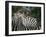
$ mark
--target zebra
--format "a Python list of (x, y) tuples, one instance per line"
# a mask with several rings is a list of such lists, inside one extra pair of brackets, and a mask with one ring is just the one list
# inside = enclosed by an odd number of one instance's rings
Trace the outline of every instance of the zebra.
[[(28, 10), (23, 8), (17, 11), (16, 13), (14, 13), (14, 16), (12, 17), (12, 29), (13, 31), (21, 31), (21, 30), (38, 30), (38, 28), (39, 26), (38, 26), (39, 25), (37, 20), (37, 18), (31, 16), (31, 13), (29, 9)], [(38, 25), (37, 25), (38, 24)]]
[[(33, 29), (36, 29), (37, 26), (37, 21), (36, 18), (30, 17), (29, 16), (26, 17), (24, 14), (18, 13), (14, 15), (14, 17), (13, 17), (13, 23), (15, 24), (13, 26), (15, 26), (14, 29), (16, 28), (16, 26), (20, 26), (21, 23), (24, 27), (26, 31), (28, 29), (28, 30), (31, 30), (31, 29), (33, 30)], [(19, 21), (19, 22), (18, 21)], [(16, 25), (15, 25), (16, 24)]]

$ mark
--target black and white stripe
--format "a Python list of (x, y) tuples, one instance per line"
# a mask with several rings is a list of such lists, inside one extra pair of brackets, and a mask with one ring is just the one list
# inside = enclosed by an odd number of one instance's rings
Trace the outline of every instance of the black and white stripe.
[(23, 25), (25, 28), (25, 30), (29, 29), (29, 30), (33, 29), (37, 29), (37, 19), (33, 17), (28, 17), (30, 16), (25, 17), (23, 14), (17, 15), (15, 14), (13, 17), (13, 23), (14, 31), (17, 25), (17, 27)]

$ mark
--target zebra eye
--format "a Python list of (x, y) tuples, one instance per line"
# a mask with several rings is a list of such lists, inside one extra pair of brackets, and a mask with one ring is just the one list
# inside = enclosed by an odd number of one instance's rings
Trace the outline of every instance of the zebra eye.
[(26, 8), (28, 8), (27, 6)]

